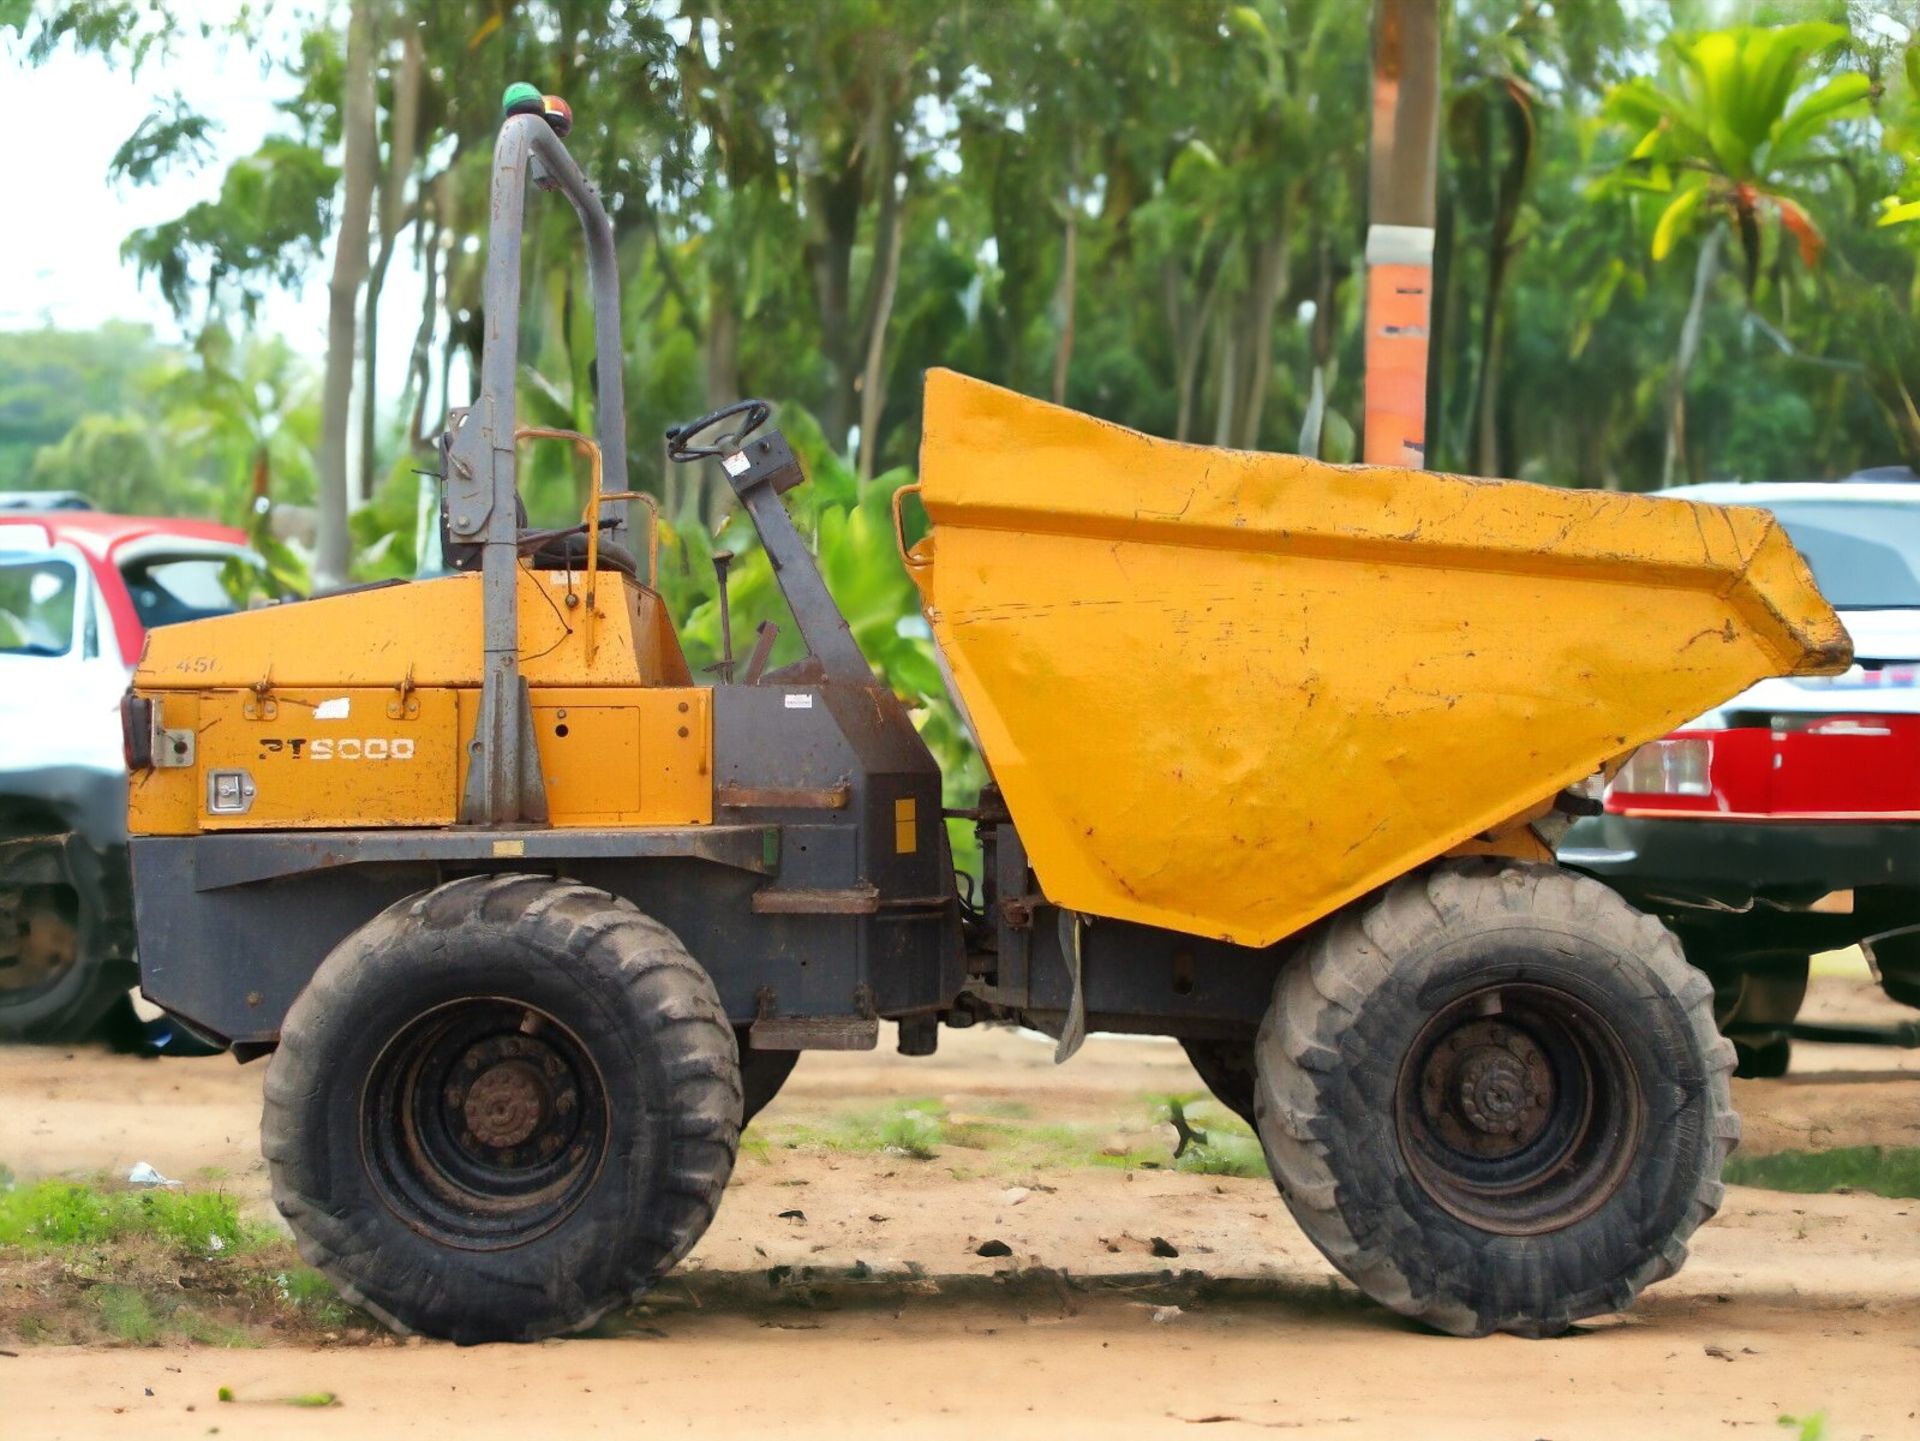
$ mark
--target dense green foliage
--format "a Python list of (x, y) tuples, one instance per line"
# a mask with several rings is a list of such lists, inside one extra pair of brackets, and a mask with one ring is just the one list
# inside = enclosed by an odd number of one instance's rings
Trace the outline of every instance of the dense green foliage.
[[(522, 76), (569, 96), (579, 121), (570, 144), (615, 213), (626, 276), (629, 421), (637, 482), (662, 493), (669, 516), (719, 491), (661, 467), (661, 426), (747, 392), (803, 404), (864, 476), (914, 460), (920, 370), (943, 363), (1161, 434), (1350, 457), (1359, 409), (1368, 7), (1337, 0), (1182, 1), (1140, 8), (1072, 0), (933, 6), (898, 0), (572, 5), (561, 0), (389, 2), (366, 11), (378, 31), (379, 199), (368, 320), (394, 254), (430, 273), (425, 314), (383, 317), (420, 330), (417, 364), (375, 388), (386, 403), (361, 493), (431, 432), (478, 355), (488, 153), (503, 83)], [(1639, 489), (1660, 481), (1676, 388), (1688, 411), (1671, 468), (1678, 477), (1822, 475), (1920, 455), (1912, 313), (1917, 225), (1878, 226), (1888, 206), (1914, 199), (1914, 50), (1894, 7), (1832, 2), (1774, 7), (1802, 24), (1698, 31), (1715, 18), (1772, 18), (1768, 5), (1633, 6), (1616, 0), (1457, 0), (1447, 26), (1431, 451), (1439, 466)], [(232, 165), (217, 196), (127, 239), (125, 254), (195, 326), (246, 317), (266, 287), (311, 283), (338, 221), (345, 34), (339, 6), (301, 7), (284, 130)], [(590, 336), (570, 215), (546, 204), (529, 249), (523, 408), (535, 422), (583, 424), (591, 417)], [(154, 64), (174, 38), (165, 10), (101, 0), (12, 1), (27, 56), (73, 42)], [(123, 184), (205, 160), (210, 118), (176, 95), (129, 138), (114, 166)], [(58, 440), (78, 417), (66, 395), (29, 435), (8, 406), (0, 460)], [(556, 451), (530, 463), (537, 512), (572, 511), (575, 480)], [(1739, 255), (1696, 288), (1699, 255), (1726, 227)], [(1696, 354), (1679, 354), (1688, 311), (1698, 301)], [(235, 48), (265, 44), (256, 23), (234, 34)]]
[[(922, 369), (948, 365), (1162, 435), (1352, 459), (1360, 422), (1370, 7), (1345, 0), (1025, 0), (675, 0), (613, 4), (552, 0), (287, 0), (270, 26), (247, 8), (223, 43), (281, 65), (289, 88), (279, 132), (230, 165), (212, 198), (125, 239), (124, 260), (151, 278), (199, 343), (177, 355), (123, 333), (0, 337), (0, 485), (74, 485), (118, 505), (213, 512), (298, 539), (324, 453), (318, 374), (250, 326), (269, 289), (319, 286), (346, 213), (366, 213), (370, 260), (358, 276), (360, 358), (344, 361), (364, 397), (352, 535), (360, 575), (404, 574), (416, 564), (417, 480), (446, 407), (464, 402), (479, 355), (490, 147), (506, 82), (527, 78), (573, 103), (572, 152), (605, 193), (622, 261), (631, 483), (661, 497), (664, 580), (699, 666), (718, 646), (710, 554), (734, 548), (735, 647), (779, 607), (770, 575), (712, 477), (662, 462), (661, 427), (749, 393), (782, 401), (815, 473), (796, 510), (868, 655), (927, 711), (936, 744), (953, 723), (892, 546), (886, 503), (916, 459)], [(1642, 5), (1620, 0), (1455, 0), (1446, 12), (1428, 454), (1443, 468), (1634, 490), (1676, 479), (1826, 476), (1920, 456), (1920, 53), (1903, 7), (1875, 0)], [(521, 420), (590, 429), (593, 344), (576, 228), (564, 204), (536, 201), (524, 272)], [(119, 0), (0, 0), (0, 40), (31, 64), (72, 45), (149, 73), (200, 23), (182, 8)], [(173, 95), (127, 140), (112, 167), (125, 186), (208, 160), (218, 97)], [(578, 518), (585, 473), (561, 446), (529, 450), (522, 485), (537, 522)], [(384, 324), (418, 336), (405, 376), (377, 375), (371, 333)], [(425, 275), (424, 305), (400, 315), (384, 284), (396, 265)]]

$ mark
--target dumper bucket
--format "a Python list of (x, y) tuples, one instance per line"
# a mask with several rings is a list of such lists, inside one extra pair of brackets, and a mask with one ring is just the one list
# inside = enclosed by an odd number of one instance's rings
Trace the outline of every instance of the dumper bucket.
[(1850, 660), (1847, 635), (1783, 531), (1765, 511), (1174, 444), (937, 369), (927, 377), (920, 491), (932, 530), (907, 557), (937, 642), (1047, 898), (1074, 910), (1259, 946), (1272, 943), (1413, 867), (1470, 841), (1767, 675), (1838, 672)]

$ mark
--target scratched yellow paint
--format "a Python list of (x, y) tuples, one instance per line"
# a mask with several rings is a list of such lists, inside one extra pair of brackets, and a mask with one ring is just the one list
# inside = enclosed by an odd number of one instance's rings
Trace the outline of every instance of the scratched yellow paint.
[(1837, 672), (1850, 657), (1845, 632), (1782, 531), (1764, 512), (1173, 444), (939, 370), (927, 378), (921, 482), (932, 531), (911, 556), (927, 616), (1047, 896), (1072, 909), (1264, 946), (1361, 894), (1522, 814), (1607, 762), (1770, 674)]
[[(482, 671), (481, 578), (462, 574), (202, 620), (152, 631), (132, 688), (157, 702), (168, 728), (193, 728), (198, 738), (194, 765), (138, 771), (130, 779), (130, 828), (134, 834), (190, 834), (205, 830), (445, 826), (456, 818), (477, 717)], [(694, 685), (660, 597), (647, 588), (604, 571), (595, 590), (597, 617), (589, 653), (583, 575), (521, 570), (518, 602), (521, 668), (530, 690), (536, 742), (554, 827), (706, 824), (713, 815), (711, 692)], [(221, 813), (209, 809), (208, 784), (213, 770), (243, 770), (254, 791), (246, 811)]]

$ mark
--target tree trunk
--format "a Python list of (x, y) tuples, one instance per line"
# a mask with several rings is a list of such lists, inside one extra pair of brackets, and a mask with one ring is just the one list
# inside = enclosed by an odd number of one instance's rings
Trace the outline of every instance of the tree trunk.
[(440, 251), (443, 231), (441, 218), (436, 207), (433, 223), (424, 243), (424, 286), (421, 317), (410, 356), (408, 385), (414, 392), (408, 429), (409, 450), (416, 450), (423, 446), (432, 379), (430, 361), (433, 337), (437, 326), (437, 313)]
[(354, 0), (349, 21), (342, 116), (344, 158), (342, 214), (329, 290), (329, 318), (319, 448), (319, 500), (314, 571), (315, 591), (339, 587), (347, 580), (350, 557), (348, 527), (348, 458), (359, 291), (368, 271), (369, 233), (376, 166), (374, 120), (373, 39), (369, 0)]
[(1209, 323), (1214, 310), (1223, 270), (1220, 253), (1214, 252), (1203, 260), (1197, 275), (1202, 287), (1198, 304), (1190, 317), (1185, 317), (1181, 300), (1182, 278), (1176, 265), (1170, 260), (1163, 264), (1163, 275), (1170, 330), (1175, 342), (1177, 407), (1176, 438), (1183, 442), (1190, 438), (1196, 387)]
[(742, 398), (738, 356), (739, 318), (729, 278), (720, 274), (723, 262), (709, 268), (707, 315), (704, 350), (705, 392), (708, 409), (716, 409)]
[(861, 382), (859, 480), (870, 480), (875, 472), (879, 442), (879, 427), (886, 397), (884, 360), (886, 334), (895, 297), (905, 230), (896, 209), (888, 229), (884, 256), (876, 252), (877, 267), (875, 301), (869, 321), (866, 358)]
[(409, 26), (404, 32), (402, 61), (395, 75), (389, 152), (379, 191), (379, 250), (367, 282), (363, 305), (362, 337), (363, 371), (360, 450), (354, 499), (362, 504), (370, 498), (376, 482), (377, 376), (378, 305), (387, 271), (405, 220), (403, 213), (404, 185), (414, 165), (423, 57), (417, 31)]
[(1503, 352), (1503, 332), (1500, 322), (1501, 301), (1507, 273), (1507, 249), (1496, 234), (1495, 247), (1490, 257), (1486, 293), (1484, 297), (1481, 331), (1481, 361), (1476, 379), (1474, 427), (1473, 474), (1490, 477), (1501, 475), (1496, 422), (1497, 401)]
[(1215, 358), (1216, 408), (1213, 445), (1223, 447), (1231, 445), (1237, 389), (1235, 362), (1237, 349), (1230, 316), (1224, 312), (1219, 315)]
[(1250, 303), (1250, 324), (1247, 385), (1237, 428), (1236, 443), (1240, 449), (1257, 450), (1264, 404), (1271, 377), (1274, 322), (1279, 299), (1287, 288), (1290, 269), (1290, 225), (1284, 208), (1275, 228), (1263, 238), (1257, 250), (1253, 291)]
[(1680, 335), (1669, 392), (1667, 436), (1662, 469), (1662, 489), (1673, 484), (1677, 467), (1685, 455), (1685, 388), (1691, 367), (1697, 355), (1706, 299), (1717, 273), (1725, 235), (1725, 227), (1717, 223), (1703, 242), (1697, 259), (1693, 291)]
[[(707, 312), (704, 339), (705, 386), (708, 409), (716, 409), (741, 398), (742, 387), (739, 369), (740, 320), (727, 259), (718, 258), (709, 263)], [(705, 487), (708, 526), (717, 527), (732, 498), (732, 491), (725, 484)], [(699, 472), (692, 467), (668, 465), (669, 479), (677, 482), (681, 471), (690, 471), (695, 486), (700, 484)], [(668, 516), (678, 516), (678, 510), (669, 505)], [(670, 498), (679, 501), (678, 494)]]
[(828, 388), (821, 405), (820, 422), (830, 445), (837, 454), (845, 452), (852, 422), (855, 343), (851, 302), (851, 262), (858, 231), (862, 188), (857, 160), (850, 171), (816, 177), (808, 189), (808, 207), (815, 232), (807, 247), (821, 336), (821, 348), (829, 373)]
[[(1429, 322), (1429, 365), (1426, 390), (1428, 468), (1447, 470), (1462, 468), (1458, 456), (1463, 448), (1456, 441), (1463, 427), (1451, 421), (1448, 410), (1449, 339), (1459, 320), (1462, 287), (1458, 278), (1455, 207), (1450, 191), (1441, 188), (1436, 197), (1436, 219), (1432, 282), (1433, 294)], [(1454, 398), (1456, 412), (1460, 402)]]
[(1330, 236), (1321, 232), (1316, 247), (1317, 271), (1314, 320), (1310, 333), (1311, 368), (1308, 400), (1298, 445), (1298, 453), (1313, 458), (1321, 458), (1324, 446), (1324, 427), (1327, 402), (1327, 375), (1333, 353), (1333, 316), (1335, 277)]
[(1052, 399), (1055, 404), (1065, 405), (1071, 357), (1075, 339), (1075, 315), (1077, 295), (1078, 210), (1070, 182), (1067, 195), (1062, 264), (1056, 300), (1060, 315), (1060, 328), (1055, 350), (1052, 372)]

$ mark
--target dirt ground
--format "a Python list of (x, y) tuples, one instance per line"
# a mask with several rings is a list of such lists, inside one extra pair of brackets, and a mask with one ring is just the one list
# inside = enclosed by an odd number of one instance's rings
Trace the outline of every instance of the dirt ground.
[[(0, 1355), (0, 1436), (30, 1438), (244, 1435), (429, 1438), (568, 1435), (1009, 1436), (1221, 1435), (1273, 1429), (1349, 1439), (1786, 1436), (1778, 1418), (1824, 1413), (1828, 1438), (1920, 1438), (1920, 1201), (1732, 1189), (1719, 1219), (1697, 1236), (1690, 1265), (1625, 1316), (1554, 1341), (1461, 1341), (1425, 1334), (1356, 1296), (1304, 1241), (1267, 1180), (1062, 1164), (1014, 1172), (987, 1155), (948, 1147), (930, 1161), (750, 1143), (713, 1231), (649, 1304), (588, 1338), (521, 1348), (408, 1343), (259, 1349), (35, 1347)], [(0, 1159), (20, 1177), (117, 1172), (145, 1160), (168, 1175), (224, 1186), (268, 1214), (257, 1140), (260, 1070), (226, 1061), (143, 1063), (85, 1050), (0, 1051)], [(892, 1097), (937, 1097), (956, 1119), (1024, 1104), (1036, 1118), (1106, 1128), (1128, 1146), (1155, 1139), (1148, 1096), (1198, 1089), (1177, 1046), (1098, 1037), (1065, 1069), (1053, 1069), (1049, 1043), (1014, 1032), (947, 1034), (935, 1059), (809, 1056), (749, 1136), (774, 1137)], [(1920, 1146), (1920, 1054), (1803, 1046), (1786, 1081), (1737, 1083), (1750, 1152), (1871, 1144)], [(1810, 1017), (1900, 1015), (1852, 980), (1819, 978)], [(340, 1398), (329, 1409), (291, 1409), (274, 1399), (322, 1390)], [(985, 1240), (1004, 1241), (1011, 1257), (976, 1256)], [(1153, 1255), (1156, 1236), (1179, 1256)]]

